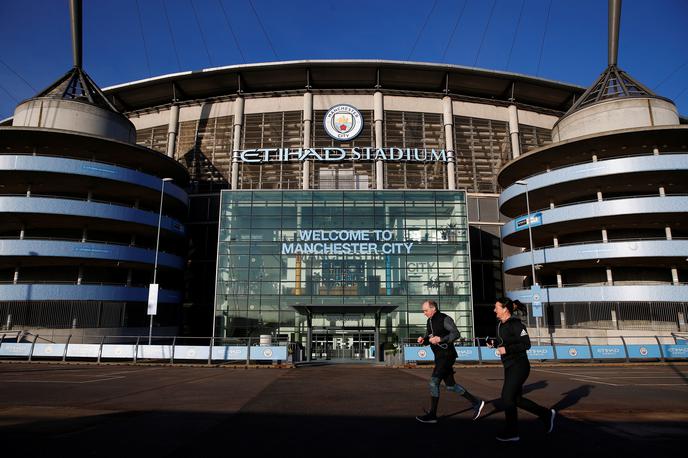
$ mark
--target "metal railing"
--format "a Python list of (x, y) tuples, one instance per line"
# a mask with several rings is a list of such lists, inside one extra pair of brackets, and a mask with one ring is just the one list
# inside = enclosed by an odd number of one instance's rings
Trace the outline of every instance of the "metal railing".
[(103, 362), (114, 361), (137, 363), (146, 362), (166, 363), (238, 364), (247, 366), (251, 364), (270, 364), (293, 363), (304, 359), (303, 350), (299, 344), (281, 339), (261, 337), (232, 338), (190, 337), (173, 336), (153, 337), (150, 346), (145, 336), (109, 336), (67, 335), (57, 341), (46, 339), (40, 335), (22, 331), (0, 332), (0, 359), (9, 359), (30, 361), (41, 360), (63, 361), (74, 360)]
[[(555, 337), (551, 334), (547, 336), (535, 337), (531, 336), (531, 348), (527, 352), (530, 360), (563, 362), (656, 361), (688, 360), (688, 339), (674, 334), (670, 336), (613, 336), (599, 337), (595, 336), (577, 337)], [(471, 339), (462, 339), (455, 344), (457, 352), (457, 362), (463, 362), (483, 364), (500, 362), (501, 358), (495, 349), (487, 346), (488, 341), (492, 341), (490, 336)], [(432, 362), (434, 359), (431, 348), (410, 342), (403, 345), (403, 363)]]

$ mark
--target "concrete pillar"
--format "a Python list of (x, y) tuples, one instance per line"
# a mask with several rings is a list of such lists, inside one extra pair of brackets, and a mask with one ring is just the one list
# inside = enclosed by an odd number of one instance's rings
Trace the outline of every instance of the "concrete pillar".
[(611, 318), (614, 330), (615, 329), (619, 329), (617, 317), (616, 310), (612, 309), (611, 312)]
[(169, 122), (168, 126), (166, 155), (173, 159), (176, 148), (176, 142), (178, 129), (179, 117), (179, 105), (173, 104), (170, 109)]
[(25, 238), (25, 226), (22, 224), (20, 228), (19, 239), (22, 240)]
[(671, 268), (672, 279), (672, 283), (673, 285), (677, 285), (679, 284), (679, 280), (677, 268)]
[(554, 209), (555, 207), (554, 201), (550, 199), (550, 209)]
[(456, 189), (456, 178), (455, 155), (455, 151), (453, 133), (453, 106), (451, 97), (445, 96), (442, 101), (443, 105), (443, 119), (447, 160), (447, 189), (451, 190)]
[[(313, 117), (313, 94), (307, 91), (304, 95), (303, 118), (303, 148), (306, 149), (311, 148), (311, 136)], [(311, 169), (311, 160), (307, 160), (303, 162), (302, 189), (306, 190), (309, 189)]]
[(93, 197), (93, 194), (91, 190), (90, 189), (87, 193), (87, 201), (92, 201)]
[(608, 241), (608, 234), (606, 228), (603, 228), (601, 231), (602, 235), (602, 239), (603, 243), (607, 243)]
[(666, 239), (668, 240), (672, 240), (672, 234), (671, 227), (667, 226), (666, 228), (665, 226), (665, 231)]
[(84, 270), (83, 266), (79, 266), (78, 271), (78, 273), (77, 284), (80, 285), (82, 284), (84, 274)]
[(237, 97), (234, 103), (234, 120), (233, 145), (232, 149), (233, 153), (231, 172), (231, 189), (238, 189), (239, 158), (239, 153), (241, 142), (241, 137), (244, 113), (244, 97)]
[(512, 156), (514, 159), (521, 155), (520, 145), (520, 139), (518, 114), (518, 110), (516, 105), (512, 104), (508, 106), (509, 116), (509, 129), (511, 142)]
[(26, 197), (31, 197), (31, 185), (28, 185), (27, 188)]
[(83, 243), (87, 241), (88, 237), (88, 229), (86, 228), (85, 227), (82, 231), (82, 235), (81, 242)]
[(563, 287), (563, 283), (561, 271), (558, 270), (556, 274), (557, 283), (557, 287), (559, 288)]
[(660, 186), (662, 187), (659, 187), (659, 194), (661, 197), (665, 197), (666, 195), (665, 189), (664, 186)]
[(603, 196), (602, 192), (598, 190), (596, 194), (597, 194), (597, 200), (601, 202), (602, 200), (603, 202)]
[(597, 162), (598, 158), (596, 154), (593, 154), (592, 157), (592, 162)]
[[(383, 125), (384, 113), (383, 94), (379, 91), (374, 92), (374, 118), (375, 140), (375, 147), (376, 149), (384, 147), (383, 134)], [(384, 162), (380, 160), (375, 161), (376, 181), (376, 189), (380, 190), (384, 189)]]
[(559, 241), (557, 236), (554, 236), (553, 239), (553, 245), (554, 247), (558, 247), (559, 245)]
[(19, 280), (19, 275), (20, 267), (18, 266), (16, 266), (14, 271), (13, 280), (13, 284), (17, 284)]
[(653, 150), (653, 155), (659, 155), (660, 153), (658, 148), (656, 147), (654, 147)]
[(608, 267), (606, 268), (607, 284), (609, 285), (613, 285), (613, 280), (612, 269)]

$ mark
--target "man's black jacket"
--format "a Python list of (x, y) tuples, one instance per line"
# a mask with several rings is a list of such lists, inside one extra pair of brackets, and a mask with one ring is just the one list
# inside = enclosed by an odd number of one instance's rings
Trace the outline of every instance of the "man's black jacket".
[[(426, 334), (423, 342), (424, 346), (429, 344), (436, 358), (445, 357), (451, 357), (456, 358), (457, 354), (453, 343), (461, 336), (452, 318), (445, 314), (438, 311), (432, 317), (427, 320), (426, 329)], [(429, 338), (433, 336), (441, 337), (440, 344), (430, 344)]]

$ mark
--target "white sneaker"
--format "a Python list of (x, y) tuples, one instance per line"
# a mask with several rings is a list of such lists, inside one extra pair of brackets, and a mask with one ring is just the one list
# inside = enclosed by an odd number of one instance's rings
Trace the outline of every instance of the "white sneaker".
[(549, 427), (547, 431), (547, 433), (551, 433), (553, 431), (554, 427), (554, 422), (556, 414), (556, 412), (554, 409), (550, 409), (551, 415), (550, 413)]
[(520, 441), (520, 437), (516, 435), (517, 436), (506, 434), (501, 434), (497, 436), (496, 437), (497, 440), (503, 442), (516, 442)]

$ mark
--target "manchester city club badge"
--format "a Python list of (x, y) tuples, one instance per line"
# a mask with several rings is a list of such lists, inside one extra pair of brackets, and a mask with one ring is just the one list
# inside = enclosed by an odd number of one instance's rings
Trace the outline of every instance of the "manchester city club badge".
[(354, 106), (343, 104), (338, 104), (329, 109), (325, 115), (324, 122), (325, 131), (333, 138), (339, 141), (346, 141), (351, 140), (359, 135), (363, 127), (363, 119), (360, 112)]

